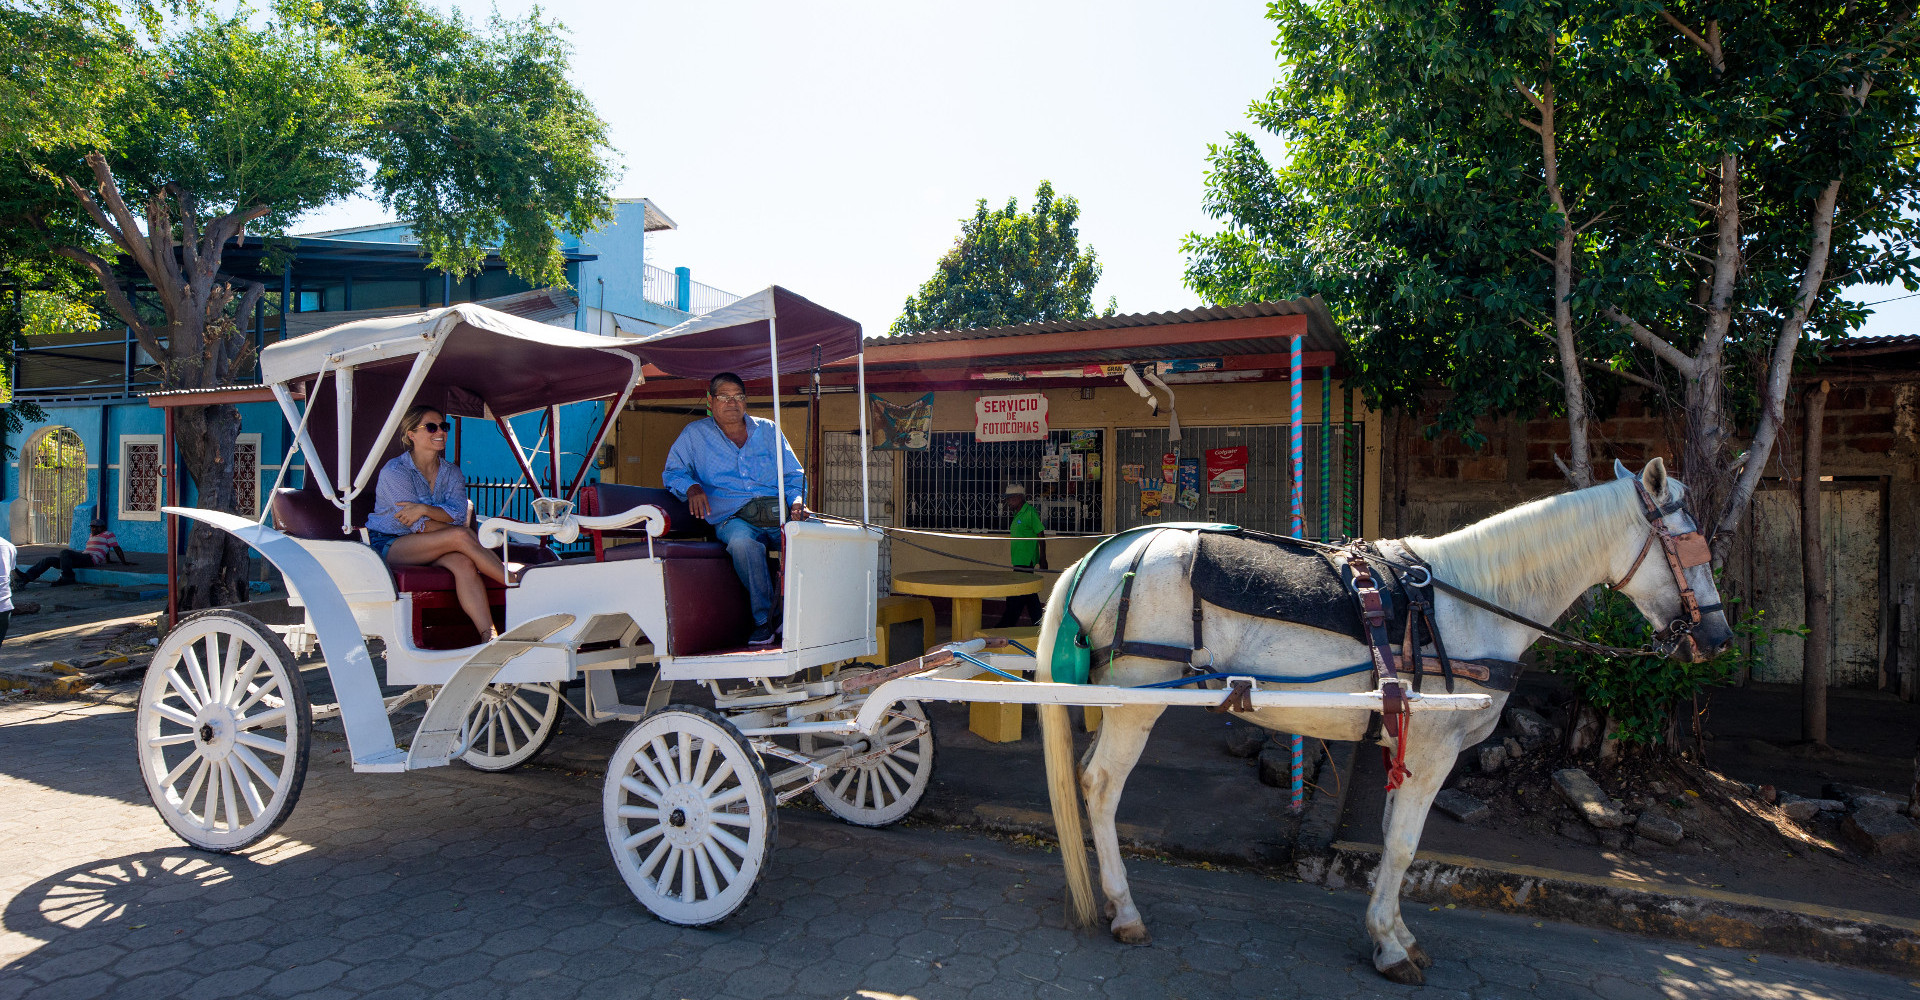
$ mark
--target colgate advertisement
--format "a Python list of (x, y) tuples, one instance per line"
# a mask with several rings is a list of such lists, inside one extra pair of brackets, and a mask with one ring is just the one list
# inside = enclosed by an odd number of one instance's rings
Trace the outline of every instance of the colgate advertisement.
[(1009, 396), (982, 397), (975, 401), (976, 424), (974, 433), (978, 441), (1011, 441), (1044, 440), (1048, 437), (1048, 401), (1044, 394), (1035, 393)]

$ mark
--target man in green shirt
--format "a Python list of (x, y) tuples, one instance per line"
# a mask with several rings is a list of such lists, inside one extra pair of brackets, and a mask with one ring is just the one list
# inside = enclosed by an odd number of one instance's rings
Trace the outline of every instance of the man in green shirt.
[[(1012, 517), (1010, 532), (1014, 539), (1010, 544), (1012, 566), (1017, 570), (1030, 570), (1037, 564), (1040, 569), (1047, 569), (1045, 543), (1039, 540), (1044, 533), (1044, 524), (1036, 508), (1028, 502), (1024, 485), (1012, 482), (1005, 489), (1005, 504)], [(1016, 626), (1023, 611), (1030, 612), (1031, 621), (1037, 625), (1043, 613), (1042, 604), (1036, 594), (1009, 597), (996, 627), (1007, 628)]]

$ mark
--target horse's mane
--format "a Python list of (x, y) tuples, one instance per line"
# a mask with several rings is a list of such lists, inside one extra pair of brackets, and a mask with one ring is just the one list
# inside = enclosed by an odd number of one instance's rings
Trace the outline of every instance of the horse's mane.
[[(1634, 530), (1645, 518), (1630, 480), (1624, 478), (1526, 503), (1440, 537), (1412, 539), (1418, 552), (1433, 565), (1438, 576), (1489, 601), (1511, 606), (1541, 591), (1562, 588), (1567, 566), (1600, 563), (1625, 531)], [(1680, 496), (1683, 486), (1669, 476), (1664, 501)]]

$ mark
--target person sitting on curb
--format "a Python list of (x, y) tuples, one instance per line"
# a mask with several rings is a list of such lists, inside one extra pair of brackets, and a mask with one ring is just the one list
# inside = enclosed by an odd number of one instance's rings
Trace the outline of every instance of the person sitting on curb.
[(58, 567), (61, 575), (50, 585), (57, 587), (71, 585), (79, 582), (73, 574), (76, 567), (94, 567), (107, 564), (112, 556), (116, 556), (122, 565), (132, 565), (105, 521), (96, 520), (90, 524), (90, 536), (84, 551), (64, 549), (57, 555), (44, 558), (23, 574), (16, 569), (12, 578), (13, 588), (19, 589), (36, 580), (48, 570)]

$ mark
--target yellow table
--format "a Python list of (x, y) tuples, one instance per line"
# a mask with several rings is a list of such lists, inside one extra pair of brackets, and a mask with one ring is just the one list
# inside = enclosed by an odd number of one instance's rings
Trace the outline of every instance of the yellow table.
[(923, 596), (951, 598), (953, 604), (951, 635), (955, 641), (971, 638), (981, 628), (982, 600), (1040, 593), (1049, 587), (1052, 578), (1044, 575), (1010, 570), (927, 570), (899, 574), (893, 577), (892, 592)]
[[(951, 638), (956, 641), (972, 638), (980, 631), (983, 598), (1000, 598), (1039, 593), (1051, 584), (1050, 576), (1010, 570), (930, 570), (899, 574), (894, 577), (892, 589), (896, 593), (950, 598), (953, 604)], [(972, 702), (969, 711), (969, 729), (990, 742), (1012, 742), (1021, 739), (1022, 705)], [(998, 675), (983, 673), (976, 679), (1003, 680)]]

